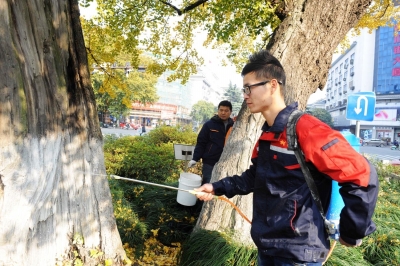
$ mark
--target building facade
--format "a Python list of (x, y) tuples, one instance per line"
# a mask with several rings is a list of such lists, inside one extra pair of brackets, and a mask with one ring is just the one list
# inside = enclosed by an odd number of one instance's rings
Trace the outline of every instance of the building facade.
[(393, 139), (400, 139), (400, 121), (399, 117), (400, 105), (400, 39), (396, 33), (399, 31), (397, 26), (393, 27), (381, 27), (371, 32), (365, 30), (356, 39), (347, 51), (335, 59), (331, 65), (326, 86), (326, 108), (331, 114), (336, 129), (341, 130), (349, 130), (356, 134), (355, 130), (356, 120), (346, 120), (347, 97), (352, 94), (358, 92), (374, 92), (376, 96), (376, 107), (373, 121), (360, 121), (360, 129), (359, 136), (364, 139), (370, 138)]
[(327, 100), (325, 99), (320, 99), (312, 103), (308, 103), (307, 106), (307, 108), (311, 110), (314, 109), (325, 109), (326, 103)]

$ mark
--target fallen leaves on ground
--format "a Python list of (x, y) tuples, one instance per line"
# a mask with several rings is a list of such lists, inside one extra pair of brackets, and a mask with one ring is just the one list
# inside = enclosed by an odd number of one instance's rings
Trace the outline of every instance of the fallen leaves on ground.
[(153, 234), (150, 238), (146, 240), (145, 245), (145, 249), (143, 257), (137, 258), (134, 257), (134, 248), (130, 247), (128, 243), (124, 244), (124, 248), (126, 252), (128, 258), (132, 261), (131, 265), (136, 266), (173, 266), (177, 264), (176, 260), (179, 253), (181, 249), (180, 243), (172, 243), (171, 247), (166, 246), (159, 242), (156, 238), (158, 233), (158, 229), (156, 230), (151, 230)]

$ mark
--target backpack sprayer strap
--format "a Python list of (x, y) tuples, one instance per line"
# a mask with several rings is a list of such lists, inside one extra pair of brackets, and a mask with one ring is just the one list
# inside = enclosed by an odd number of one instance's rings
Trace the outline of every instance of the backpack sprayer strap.
[(323, 208), (322, 204), (317, 187), (309, 169), (306, 164), (304, 156), (298, 144), (296, 131), (296, 127), (297, 123), (300, 118), (304, 113), (299, 110), (294, 110), (290, 115), (288, 120), (287, 127), (287, 136), (288, 150), (293, 150), (297, 160), (301, 167), (304, 177), (309, 188), (313, 199), (318, 208), (321, 215), (324, 221), (325, 227), (329, 235), (332, 235), (336, 233), (336, 229), (335, 224), (330, 221), (326, 219)]

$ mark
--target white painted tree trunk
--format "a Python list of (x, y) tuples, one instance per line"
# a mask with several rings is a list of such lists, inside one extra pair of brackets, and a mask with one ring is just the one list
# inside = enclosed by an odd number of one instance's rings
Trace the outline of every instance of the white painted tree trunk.
[[(370, 0), (332, 0), (328, 1), (312, 0), (291, 0), (285, 1), (284, 12), (288, 15), (275, 31), (271, 40), (267, 47), (281, 62), (287, 75), (287, 85), (285, 91), (285, 100), (287, 104), (298, 101), (300, 108), (305, 108), (307, 100), (312, 93), (324, 87), (334, 51), (349, 30), (354, 26), (371, 2)], [(260, 134), (261, 127), (265, 120), (258, 115), (251, 114), (243, 104), (233, 130), (219, 162), (213, 170), (212, 182), (230, 175), (240, 174), (248, 168), (253, 147)], [(203, 229), (230, 232), (234, 229), (236, 242), (251, 246), (250, 225), (240, 217), (232, 207), (223, 201), (215, 200), (205, 204), (195, 227)], [(251, 219), (252, 209), (252, 194), (245, 196), (237, 196), (231, 199)]]
[(34, 0), (24, 1), (0, 0), (0, 182), (0, 265), (55, 265), (57, 261), (65, 260), (73, 245), (73, 238), (83, 238), (85, 250), (80, 250), (82, 258), (90, 265), (92, 261), (86, 250), (97, 248), (105, 253), (103, 257), (113, 259), (116, 266), (118, 260), (125, 255), (116, 226), (107, 179), (103, 176), (94, 175), (105, 173), (102, 145), (102, 137), (98, 121), (93, 93), (91, 89), (85, 49), (79, 19), (79, 8), (76, 0)]

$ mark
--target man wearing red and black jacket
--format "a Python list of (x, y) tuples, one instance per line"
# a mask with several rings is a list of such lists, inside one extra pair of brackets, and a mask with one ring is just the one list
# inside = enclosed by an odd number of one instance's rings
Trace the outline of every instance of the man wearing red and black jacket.
[[(284, 101), (285, 74), (280, 62), (267, 51), (263, 50), (252, 55), (242, 72), (244, 99), (252, 113), (261, 112), (266, 121), (262, 129), (262, 133), (253, 151), (252, 164), (241, 176), (226, 177), (212, 184), (205, 184), (195, 191), (207, 192), (196, 195), (200, 200), (211, 200), (214, 195), (225, 195), (229, 197), (253, 193), (253, 218), (251, 232), (253, 240), (258, 248), (258, 265), (321, 265), (328, 255), (330, 242), (328, 234), (325, 229), (324, 222), (314, 201), (294, 152), (287, 149), (286, 127), (289, 116), (297, 107), (297, 102), (287, 106)], [(374, 167), (362, 156), (354, 150), (342, 135), (314, 117), (306, 114), (301, 117), (296, 126), (298, 141), (307, 162), (313, 166), (311, 170), (320, 194), (321, 200), (326, 211), (329, 204), (332, 180), (338, 181), (341, 187), (340, 192), (345, 205), (340, 214), (340, 242), (347, 246), (357, 246), (361, 244), (361, 239), (375, 231), (376, 227), (371, 219), (375, 208), (378, 192), (378, 178)]]

